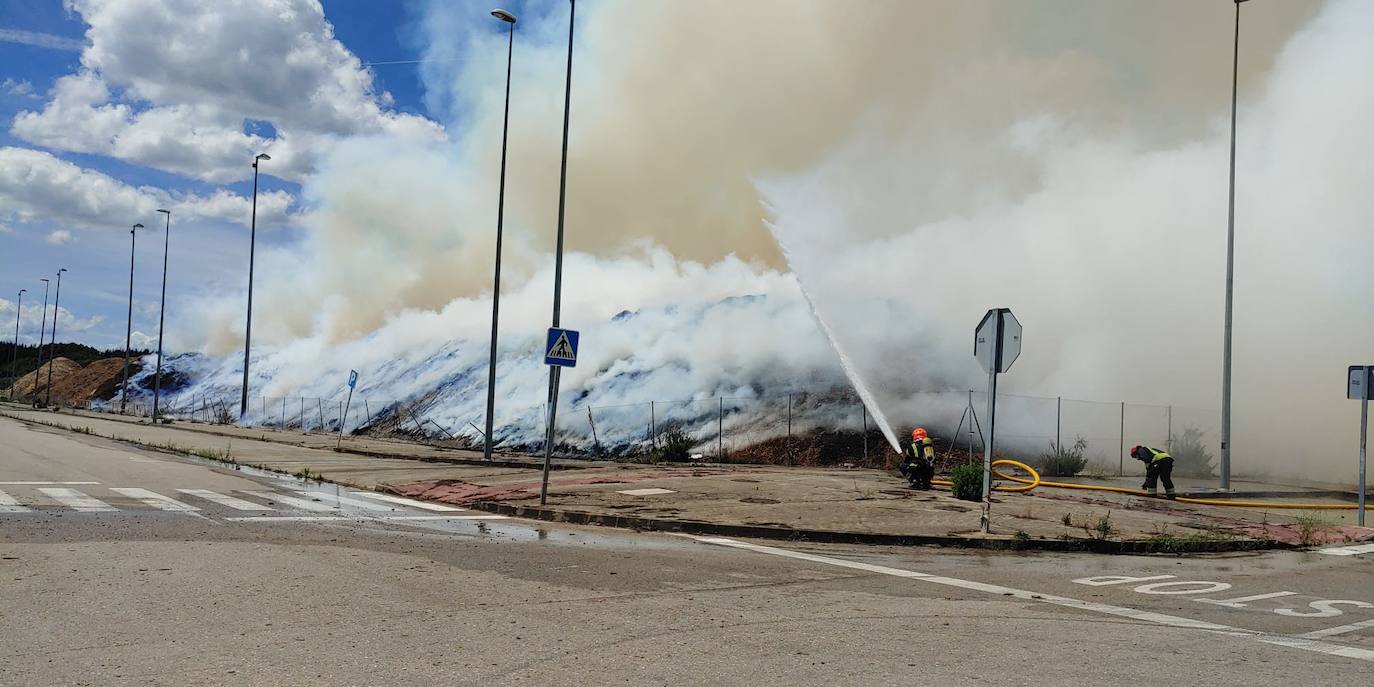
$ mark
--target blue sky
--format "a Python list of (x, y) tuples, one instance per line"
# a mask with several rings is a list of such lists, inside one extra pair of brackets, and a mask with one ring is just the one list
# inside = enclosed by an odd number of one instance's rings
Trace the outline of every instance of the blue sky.
[[(383, 132), (417, 140), (440, 140), (447, 135), (441, 116), (427, 106), (420, 64), (381, 64), (358, 70), (352, 56), (365, 63), (415, 61), (423, 57), (425, 36), (419, 24), (429, 10), (425, 2), (326, 1), (319, 21), (313, 0), (285, 2), (297, 14), (294, 23), (221, 10), (219, 5), (170, 8), (181, 3), (144, 0), (55, 0), (0, 4), (0, 214), (0, 313), (12, 333), (15, 292), (26, 288), (21, 341), (36, 340), (44, 277), (65, 266), (59, 339), (122, 348), (128, 295), (129, 227), (137, 221), (149, 226), (137, 236), (134, 294), (135, 345), (154, 337), (162, 264), (162, 216), (153, 210), (172, 205), (168, 311), (188, 296), (206, 290), (233, 291), (245, 285), (252, 150), (270, 151), (259, 186), (258, 249), (300, 242), (301, 185), (321, 152), (343, 138)], [(280, 69), (290, 48), (316, 62)], [(235, 58), (251, 56), (239, 69)]]

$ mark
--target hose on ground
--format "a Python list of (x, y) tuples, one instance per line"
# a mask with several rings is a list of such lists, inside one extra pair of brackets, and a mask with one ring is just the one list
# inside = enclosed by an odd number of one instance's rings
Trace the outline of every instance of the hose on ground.
[[(1017, 484), (995, 486), (994, 490), (1006, 492), (1028, 492), (1038, 487), (1044, 487), (1111, 492), (1146, 497), (1157, 497), (1157, 495), (1138, 489), (1105, 485), (1089, 485), (1041, 480), (1040, 474), (1032, 467), (1019, 461), (1008, 459), (1001, 459), (991, 462), (993, 477)], [(1310, 503), (1290, 503), (1221, 499), (1207, 499), (1183, 497), (1175, 497), (1176, 502), (1204, 505), (1266, 509), (1325, 510), (1358, 510), (1358, 504)], [(1030, 477), (1022, 477), (997, 470), (1000, 465), (1024, 471)], [(952, 481), (937, 478), (932, 484), (952, 487)]]

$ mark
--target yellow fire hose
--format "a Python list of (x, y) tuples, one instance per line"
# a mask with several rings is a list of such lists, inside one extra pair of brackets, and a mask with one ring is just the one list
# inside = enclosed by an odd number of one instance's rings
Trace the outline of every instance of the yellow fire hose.
[[(1019, 461), (1007, 459), (1001, 459), (991, 462), (993, 477), (1017, 483), (1016, 485), (1000, 485), (993, 488), (998, 491), (1013, 492), (1027, 492), (1039, 486), (1058, 488), (1113, 492), (1145, 497), (1159, 497), (1143, 490), (1103, 485), (1091, 485), (1046, 481), (1042, 480), (1038, 472), (1030, 466)], [(1283, 503), (1259, 501), (1247, 501), (1223, 499), (1206, 499), (1178, 497), (1173, 500), (1178, 502), (1205, 505), (1270, 509), (1326, 510), (1358, 510), (1358, 504), (1307, 503)], [(998, 466), (1006, 466), (1022, 470), (1031, 477), (1027, 478), (1007, 474), (997, 469)], [(931, 484), (953, 486), (949, 480), (934, 479)]]

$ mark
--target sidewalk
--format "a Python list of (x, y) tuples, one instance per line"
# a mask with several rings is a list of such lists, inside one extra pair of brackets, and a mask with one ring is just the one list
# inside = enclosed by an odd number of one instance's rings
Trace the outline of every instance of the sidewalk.
[[(500, 464), (482, 464), (479, 454), (377, 439), (345, 439), (343, 453), (333, 450), (334, 436), (222, 426), (154, 425), (116, 416), (88, 413), (54, 413), (0, 404), (0, 415), (199, 455), (224, 454), (238, 463), (289, 473), (302, 472), (354, 486), (528, 517), (661, 530), (879, 543), (928, 543), (1112, 550), (1217, 550), (1243, 548), (1276, 541), (1291, 544), (1353, 541), (1374, 537), (1374, 530), (1352, 527), (1354, 511), (1325, 511), (1314, 517), (1305, 511), (1200, 506), (1120, 494), (1043, 488), (1029, 494), (998, 493), (994, 498), (991, 536), (979, 532), (980, 504), (954, 499), (948, 491), (914, 492), (898, 477), (878, 470), (725, 465), (636, 465), (575, 460), (580, 469), (553, 472), (547, 506), (539, 507), (540, 472), (534, 459), (510, 455)], [(1345, 503), (1323, 492), (1236, 481), (1237, 490), (1304, 495), (1301, 502)], [(1098, 540), (1151, 544), (1111, 548)], [(377, 457), (407, 452), (407, 459)], [(1181, 489), (1214, 485), (1188, 482)], [(421, 462), (451, 458), (462, 463)], [(1292, 495), (1264, 500), (1295, 501)], [(1122, 485), (1139, 486), (1129, 476)]]

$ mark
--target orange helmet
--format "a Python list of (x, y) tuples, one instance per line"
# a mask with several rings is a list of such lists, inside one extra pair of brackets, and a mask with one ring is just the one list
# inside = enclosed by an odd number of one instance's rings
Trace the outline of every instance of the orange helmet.
[(924, 439), (928, 437), (927, 430), (922, 427), (915, 427), (912, 432), (912, 436), (913, 440), (917, 440)]

